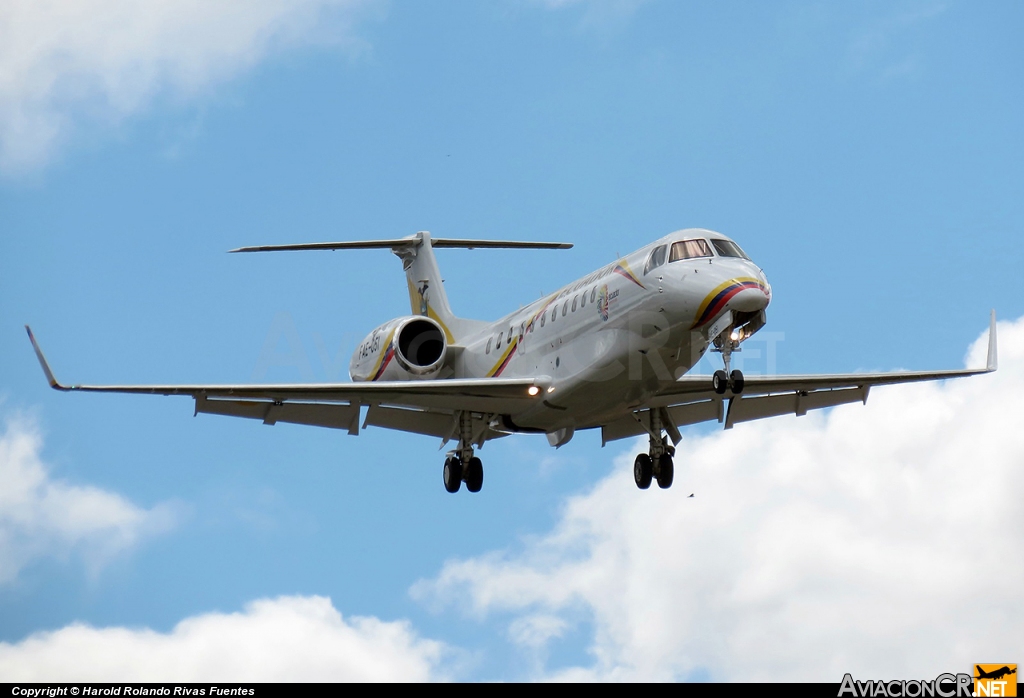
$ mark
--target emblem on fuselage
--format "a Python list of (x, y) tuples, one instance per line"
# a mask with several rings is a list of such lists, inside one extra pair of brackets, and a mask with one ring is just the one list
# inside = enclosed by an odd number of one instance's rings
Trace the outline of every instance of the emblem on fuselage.
[(420, 315), (424, 316), (428, 316), (428, 299), (429, 281), (423, 281), (418, 289), (420, 296)]
[(609, 292), (607, 284), (601, 286), (598, 293), (597, 304), (598, 311), (601, 316), (603, 321), (608, 321), (612, 302), (618, 295), (618, 290)]

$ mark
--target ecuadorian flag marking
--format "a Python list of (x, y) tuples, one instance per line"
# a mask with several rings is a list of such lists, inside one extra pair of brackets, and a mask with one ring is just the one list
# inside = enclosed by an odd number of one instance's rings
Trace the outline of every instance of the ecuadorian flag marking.
[(691, 328), (698, 327), (706, 323), (716, 316), (732, 297), (745, 289), (758, 289), (767, 295), (767, 288), (759, 281), (751, 277), (741, 277), (731, 279), (718, 286), (707, 295), (696, 312), (696, 319)]
[[(489, 377), (497, 377), (504, 371), (518, 347), (520, 341), (518, 337), (514, 337), (512, 341), (501, 358), (488, 374)], [(552, 295), (539, 311), (536, 312), (525, 325), (524, 336), (531, 331), (531, 329), (540, 317), (546, 312), (553, 302), (557, 299), (557, 295)]]
[(374, 381), (378, 380), (394, 357), (395, 353), (395, 349), (392, 341), (394, 334), (394, 330), (392, 330), (387, 337), (385, 344), (385, 348), (382, 352), (377, 364), (371, 376), (370, 381)]
[(616, 273), (631, 281), (636, 284), (641, 288), (646, 288), (629, 268), (627, 262), (623, 260), (612, 269), (613, 273)]

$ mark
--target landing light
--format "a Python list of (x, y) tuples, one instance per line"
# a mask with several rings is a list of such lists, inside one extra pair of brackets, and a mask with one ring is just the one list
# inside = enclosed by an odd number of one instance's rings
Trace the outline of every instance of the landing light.
[(555, 390), (554, 386), (552, 386), (547, 389), (548, 394), (549, 393), (553, 393)]
[(528, 394), (531, 396), (535, 396), (539, 394), (540, 392), (540, 388), (536, 386), (532, 386), (528, 388)]
[(738, 341), (740, 338), (740, 332), (738, 329), (734, 329), (731, 334), (730, 337), (732, 341)]

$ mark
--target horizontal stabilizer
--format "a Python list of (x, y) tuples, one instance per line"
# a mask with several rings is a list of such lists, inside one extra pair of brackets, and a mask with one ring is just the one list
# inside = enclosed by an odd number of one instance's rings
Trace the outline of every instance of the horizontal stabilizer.
[[(415, 236), (405, 238), (380, 240), (305, 243), (243, 247), (230, 250), (230, 253), (314, 250), (370, 249), (398, 249), (422, 245), (423, 238)], [(430, 238), (431, 246), (435, 248), (452, 248), (473, 249), (478, 248), (501, 249), (569, 249), (573, 247), (573, 243), (522, 241)]]

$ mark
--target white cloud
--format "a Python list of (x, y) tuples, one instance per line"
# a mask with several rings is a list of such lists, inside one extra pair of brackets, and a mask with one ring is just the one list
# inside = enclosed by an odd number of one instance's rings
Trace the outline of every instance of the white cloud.
[(0, 584), (12, 582), (24, 567), (33, 561), (45, 557), (65, 558), (71, 554), (79, 555), (93, 573), (113, 556), (133, 546), (144, 537), (170, 528), (175, 521), (174, 508), (165, 503), (148, 510), (140, 508), (116, 494), (94, 487), (74, 485), (51, 479), (40, 457), (42, 440), (35, 426), (25, 419), (16, 418), (7, 421), (0, 439)]
[[(632, 453), (618, 457), (614, 473), (588, 493), (569, 499), (555, 529), (519, 548), (446, 563), (437, 579), (421, 581), (412, 589), (415, 597), (433, 601), (455, 597), (476, 616), (508, 618), (512, 637), (533, 646), (562, 630), (553, 617), (592, 619), (591, 665), (559, 669), (550, 679), (675, 679), (706, 675), (718, 680), (839, 680), (847, 670), (859, 678), (930, 678), (942, 671), (967, 671), (972, 662), (1020, 656), (1024, 647), (1019, 630), (1024, 623), (1024, 507), (1024, 433), (1020, 403), (1024, 388), (1024, 319), (999, 325), (1001, 370), (992, 375), (954, 381), (875, 389), (867, 406), (851, 405), (820, 413), (740, 424), (734, 430), (687, 438), (677, 457), (676, 485), (669, 491), (637, 491), (631, 480)], [(984, 338), (971, 348), (969, 365), (985, 364)]]
[(47, 163), (81, 120), (115, 123), (144, 109), (159, 95), (188, 100), (249, 69), (274, 50), (312, 42), (336, 42), (352, 48), (360, 46), (349, 30), (358, 12), (372, 0), (6, 0), (0, 4), (0, 170), (10, 174), (32, 170)]
[(424, 681), (446, 678), (438, 666), (448, 653), (444, 644), (418, 637), (406, 622), (386, 622), (370, 617), (343, 618), (328, 598), (295, 596), (258, 600), (248, 605), (243, 613), (212, 613), (186, 618), (168, 633), (120, 627), (95, 628), (77, 623), (53, 632), (38, 633), (16, 644), (0, 643), (0, 674), (7, 681), (156, 681), (224, 682), (237, 681)]

